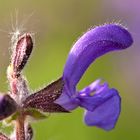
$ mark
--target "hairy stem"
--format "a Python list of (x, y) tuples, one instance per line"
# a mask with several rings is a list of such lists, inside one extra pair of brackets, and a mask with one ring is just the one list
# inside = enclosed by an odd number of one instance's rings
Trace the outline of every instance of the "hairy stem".
[(25, 130), (24, 126), (25, 118), (23, 114), (24, 113), (20, 113), (20, 114), (16, 121), (16, 140), (25, 140)]

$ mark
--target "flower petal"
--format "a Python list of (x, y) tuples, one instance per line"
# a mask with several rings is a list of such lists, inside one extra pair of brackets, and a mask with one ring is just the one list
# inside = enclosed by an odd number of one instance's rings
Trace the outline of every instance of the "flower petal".
[(85, 123), (89, 126), (96, 126), (105, 130), (110, 130), (114, 128), (119, 116), (121, 108), (121, 99), (117, 91), (118, 90), (113, 89), (112, 88), (108, 94), (110, 94), (110, 98), (105, 98), (104, 102), (98, 104), (96, 108), (92, 111), (86, 111), (84, 118)]
[(79, 99), (78, 99), (73, 96), (69, 96), (68, 90), (65, 89), (65, 85), (63, 91), (63, 92), (61, 96), (54, 102), (58, 104), (59, 104), (64, 108), (66, 108), (64, 109), (71, 111), (69, 110), (73, 110), (79, 106)]
[(70, 52), (64, 69), (63, 78), (66, 83), (68, 87), (68, 88), (72, 90), (70, 93), (73, 94), (74, 89), (76, 85), (85, 71), (92, 62), (98, 57), (110, 51), (116, 50), (120, 50), (128, 48), (132, 43), (133, 41), (131, 36), (127, 30), (120, 26), (115, 24), (106, 24), (108, 25), (99, 26), (90, 30), (83, 35), (74, 45)]
[(101, 80), (102, 79), (98, 79), (92, 83), (88, 86), (81, 90), (79, 94), (81, 95), (79, 96), (89, 95), (93, 92), (94, 92), (99, 88), (102, 86), (100, 84)]
[(79, 92), (77, 97), (79, 100), (79, 106), (80, 106), (88, 110), (88, 111), (92, 111), (103, 103), (107, 100), (113, 96), (114, 96), (114, 92), (111, 91), (113, 90), (109, 88), (107, 83), (105, 83), (101, 85), (99, 83), (95, 85), (97, 86), (95, 87), (93, 86), (94, 84), (97, 80), (96, 81), (92, 83), (92, 84), (85, 88), (87, 90), (83, 90)]
[[(78, 107), (80, 103), (79, 98), (78, 100), (77, 96), (79, 93), (73, 92), (76, 94), (72, 96), (70, 96), (69, 91), (70, 90), (66, 88), (66, 85), (64, 85), (64, 87), (62, 95), (61, 94), (60, 98), (57, 99), (56, 102), (57, 103), (61, 105), (66, 109), (68, 110), (72, 110)], [(95, 90), (99, 84), (100, 80), (98, 79), (99, 80), (94, 81), (90, 86), (85, 88), (80, 92), (81, 93), (81, 97), (85, 92), (88, 93), (89, 93)]]

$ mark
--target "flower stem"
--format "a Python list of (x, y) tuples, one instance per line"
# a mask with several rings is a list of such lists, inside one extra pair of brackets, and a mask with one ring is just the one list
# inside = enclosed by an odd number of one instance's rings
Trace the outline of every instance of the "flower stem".
[(24, 126), (25, 118), (23, 114), (24, 113), (20, 113), (20, 114), (16, 121), (16, 140), (25, 140), (25, 130)]

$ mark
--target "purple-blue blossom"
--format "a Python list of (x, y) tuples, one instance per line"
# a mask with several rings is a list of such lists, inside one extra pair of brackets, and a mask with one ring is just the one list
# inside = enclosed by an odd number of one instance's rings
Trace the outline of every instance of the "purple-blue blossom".
[(56, 102), (68, 110), (73, 110), (80, 106), (81, 107), (85, 109), (84, 119), (85, 123), (89, 126), (96, 126), (105, 130), (110, 130), (114, 128), (120, 114), (121, 108), (121, 99), (119, 95), (119, 92), (114, 88), (110, 88), (107, 82), (105, 82), (101, 84), (99, 79), (98, 79), (80, 91), (77, 91), (76, 86), (86, 70), (93, 61), (97, 58), (111, 51), (116, 51), (125, 49), (132, 45), (133, 41), (131, 36), (129, 32), (123, 27), (121, 25), (113, 24), (107, 24), (105, 25), (96, 27), (91, 29), (84, 34), (74, 45), (71, 50), (69, 54), (64, 68), (63, 77), (64, 85), (63, 92), (59, 99), (58, 98)]

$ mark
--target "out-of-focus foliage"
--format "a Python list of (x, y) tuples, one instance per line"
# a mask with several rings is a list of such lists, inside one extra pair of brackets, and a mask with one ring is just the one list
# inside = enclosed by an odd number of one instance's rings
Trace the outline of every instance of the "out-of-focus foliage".
[[(9, 0), (0, 1), (0, 39), (1, 43), (0, 50), (0, 90), (4, 92), (7, 90), (6, 76), (5, 72), (9, 62), (10, 38), (7, 33), (12, 32), (12, 21), (14, 26), (16, 26), (16, 13), (18, 13), (17, 21), (20, 25), (25, 22), (24, 27), (27, 32), (34, 32), (35, 46), (32, 55), (24, 73), (29, 81), (29, 85), (32, 90), (35, 90), (48, 83), (56, 79), (62, 75), (64, 65), (70, 48), (75, 40), (85, 31), (92, 26), (98, 25), (106, 22), (121, 21), (122, 25), (127, 25), (129, 31), (130, 31), (139, 39), (140, 33), (135, 34), (134, 27), (135, 29), (136, 24), (132, 24), (134, 19), (131, 13), (133, 13), (135, 7), (130, 8), (128, 13), (124, 6), (122, 10), (119, 11), (120, 6), (108, 0), (61, 0), (57, 1), (53, 0), (39, 0), (41, 1), (27, 0), (21, 1), (17, 0), (7, 1)], [(122, 110), (121, 115), (115, 129), (109, 132), (104, 131), (94, 127), (86, 127), (82, 121), (83, 110), (79, 109), (70, 114), (51, 114), (49, 118), (40, 122), (32, 124), (35, 130), (36, 140), (73, 140), (77, 139), (82, 140), (113, 140), (124, 139), (130, 140), (134, 139), (136, 140), (140, 139), (139, 129), (140, 123), (140, 98), (138, 78), (140, 74), (137, 69), (140, 69), (139, 61), (140, 57), (138, 53), (139, 44), (135, 44), (135, 48), (133, 47), (127, 50), (120, 52), (115, 52), (102, 57), (95, 62), (85, 74), (79, 85), (79, 89), (80, 89), (89, 84), (97, 78), (101, 77), (110, 83), (110, 86), (118, 89), (122, 98)], [(129, 0), (125, 0), (125, 3), (129, 3)], [(118, 2), (123, 3), (123, 0)], [(136, 4), (138, 1), (134, 0)], [(11, 14), (13, 17), (11, 20)]]

